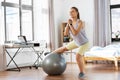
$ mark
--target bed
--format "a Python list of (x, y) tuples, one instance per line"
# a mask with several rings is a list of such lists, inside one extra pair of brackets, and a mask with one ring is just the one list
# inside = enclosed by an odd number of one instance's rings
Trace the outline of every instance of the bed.
[(91, 51), (89, 51), (84, 54), (84, 58), (85, 62), (89, 60), (103, 60), (114, 61), (115, 66), (115, 70), (118, 70), (118, 60), (120, 60), (120, 45), (109, 45), (105, 47), (94, 46), (94, 47), (89, 50)]

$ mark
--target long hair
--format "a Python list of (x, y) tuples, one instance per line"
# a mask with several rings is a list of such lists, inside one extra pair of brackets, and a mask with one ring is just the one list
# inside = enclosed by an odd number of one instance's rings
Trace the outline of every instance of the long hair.
[(80, 15), (78, 9), (79, 8), (73, 7), (70, 8), (73, 9), (78, 13), (77, 15), (77, 19), (80, 19)]

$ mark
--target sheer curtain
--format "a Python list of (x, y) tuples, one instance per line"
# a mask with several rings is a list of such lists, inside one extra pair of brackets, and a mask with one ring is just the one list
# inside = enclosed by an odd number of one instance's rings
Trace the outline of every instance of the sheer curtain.
[(111, 35), (110, 20), (110, 6), (109, 8), (110, 4), (109, 6), (109, 0), (94, 0), (95, 6), (95, 19), (94, 23), (95, 21), (94, 27), (94, 31), (93, 29), (94, 33), (94, 37), (93, 41), (94, 39), (93, 44), (95, 46), (105, 46), (110, 44), (111, 42)]
[(4, 25), (4, 13), (1, 2), (3, 1), (1, 0), (0, 1), (0, 45), (4, 44), (5, 39), (5, 35), (4, 32), (5, 34)]
[(42, 40), (46, 40), (48, 44), (48, 48), (49, 46), (51, 50), (54, 50), (55, 41), (54, 38), (55, 33), (54, 32), (54, 21), (53, 6), (53, 0), (34, 0), (34, 9), (33, 7), (34, 11), (34, 30), (35, 28), (34, 32), (34, 36), (35, 34), (34, 39), (37, 41)]
[(33, 6), (34, 12), (34, 39), (38, 41), (41, 40), (47, 40), (45, 41), (49, 42), (49, 22), (48, 7), (48, 0), (33, 0), (34, 2), (34, 8)]

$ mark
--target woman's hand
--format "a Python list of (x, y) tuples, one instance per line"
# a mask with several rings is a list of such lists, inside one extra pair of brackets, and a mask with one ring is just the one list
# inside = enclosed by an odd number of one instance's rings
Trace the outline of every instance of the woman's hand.
[(69, 28), (68, 23), (66, 27), (65, 26), (64, 36), (68, 36), (69, 34)]
[(68, 19), (67, 25), (66, 25), (64, 33), (64, 36), (68, 36), (69, 35), (70, 25), (71, 23), (72, 25), (72, 20), (70, 19)]
[(80, 31), (83, 26), (82, 21), (79, 21), (78, 23), (78, 27), (75, 29), (71, 24), (69, 28), (71, 30), (72, 34), (76, 36)]
[(72, 24), (72, 20), (70, 19), (68, 19), (68, 24), (71, 25)]

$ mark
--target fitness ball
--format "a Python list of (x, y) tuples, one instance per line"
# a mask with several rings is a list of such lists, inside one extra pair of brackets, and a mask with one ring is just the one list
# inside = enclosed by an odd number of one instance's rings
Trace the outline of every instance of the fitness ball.
[(48, 54), (45, 58), (42, 63), (42, 67), (45, 73), (47, 73), (49, 75), (59, 75), (61, 74), (65, 71), (66, 67), (66, 62), (64, 58), (61, 54), (55, 53), (52, 53)]

